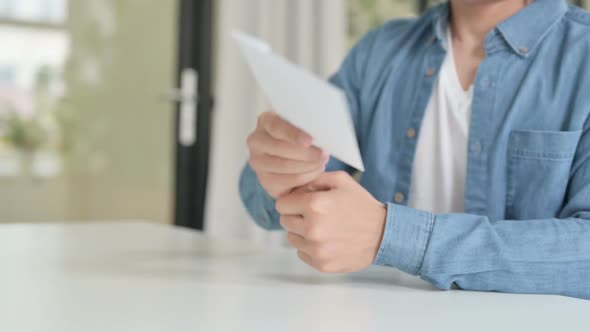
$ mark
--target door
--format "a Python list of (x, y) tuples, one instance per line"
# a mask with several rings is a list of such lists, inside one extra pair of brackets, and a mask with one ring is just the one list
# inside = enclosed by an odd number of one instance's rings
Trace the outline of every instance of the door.
[(178, 80), (181, 87), (177, 116), (177, 123), (176, 170), (175, 221), (177, 225), (199, 230), (204, 230), (204, 213), (208, 179), (211, 115), (213, 100), (211, 89), (212, 70), (213, 19), (214, 15), (213, 0), (180, 0), (180, 22), (179, 75)]
[[(181, 70), (191, 65), (182, 55), (189, 56), (184, 50), (193, 48), (194, 39), (180, 33), (186, 18), (180, 6), (186, 6), (188, 1), (131, 0), (102, 0), (90, 1), (56, 0), (0, 0), (0, 38), (3, 44), (0, 56), (0, 222), (8, 222), (145, 220), (173, 224), (177, 215), (182, 215), (175, 207), (175, 188), (176, 160), (180, 160), (178, 168), (195, 166), (196, 161), (184, 162), (188, 151), (206, 152), (195, 148), (197, 143), (175, 148), (179, 139), (177, 120), (178, 103), (169, 103), (170, 90), (177, 85)], [(194, 187), (194, 180), (182, 178), (183, 172), (179, 181)], [(205, 129), (198, 135), (206, 135)]]

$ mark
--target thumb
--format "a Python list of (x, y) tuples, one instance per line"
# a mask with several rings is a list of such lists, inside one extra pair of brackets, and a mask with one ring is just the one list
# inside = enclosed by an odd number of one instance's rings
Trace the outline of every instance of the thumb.
[(327, 191), (341, 188), (347, 185), (352, 178), (349, 174), (343, 171), (339, 171), (337, 172), (327, 172), (323, 174), (316, 180), (308, 184), (308, 188), (312, 191)]

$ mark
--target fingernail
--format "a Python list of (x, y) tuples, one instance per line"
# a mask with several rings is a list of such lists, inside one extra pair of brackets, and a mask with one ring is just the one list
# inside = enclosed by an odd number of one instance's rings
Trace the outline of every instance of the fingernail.
[(323, 151), (322, 154), (322, 160), (325, 164), (326, 163), (330, 160), (330, 155), (327, 151)]
[(300, 143), (306, 146), (311, 146), (312, 142), (313, 142), (313, 138), (309, 135), (304, 133), (301, 133), (298, 139)]

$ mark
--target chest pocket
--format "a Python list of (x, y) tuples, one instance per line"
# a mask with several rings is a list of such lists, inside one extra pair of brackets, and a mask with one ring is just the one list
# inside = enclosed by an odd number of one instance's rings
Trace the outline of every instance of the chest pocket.
[(552, 218), (557, 216), (563, 205), (569, 180), (573, 160), (581, 135), (581, 131), (567, 132), (543, 131), (513, 131), (509, 139), (508, 152), (508, 158), (507, 219), (516, 220)]

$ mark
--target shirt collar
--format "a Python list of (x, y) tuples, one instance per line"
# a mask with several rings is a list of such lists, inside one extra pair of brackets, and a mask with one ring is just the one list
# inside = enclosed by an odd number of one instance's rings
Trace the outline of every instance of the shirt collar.
[(448, 3), (445, 3), (433, 9), (434, 13), (434, 20), (433, 20), (436, 39), (446, 48), (447, 46), (447, 33), (450, 21), (450, 8)]
[[(532, 53), (551, 28), (564, 16), (568, 9), (568, 6), (565, 0), (536, 0), (510, 18), (498, 25), (488, 36), (486, 42), (486, 46), (494, 44), (493, 40), (497, 35), (501, 35), (512, 51), (521, 56), (526, 57)], [(445, 38), (447, 29), (449, 24), (450, 12), (449, 4), (445, 3), (438, 8), (434, 21), (436, 38), (446, 47), (446, 42)]]

